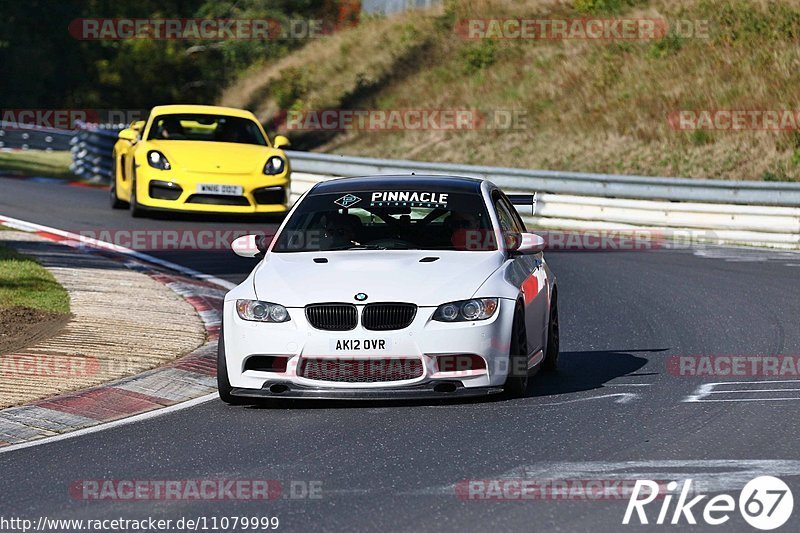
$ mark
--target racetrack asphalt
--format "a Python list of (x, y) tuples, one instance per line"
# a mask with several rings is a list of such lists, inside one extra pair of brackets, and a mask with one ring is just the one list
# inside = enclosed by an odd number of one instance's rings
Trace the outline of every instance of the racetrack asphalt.
[[(279, 516), (282, 530), (400, 530), (621, 531), (627, 501), (480, 501), (459, 499), (453, 488), (466, 481), (527, 476), (534, 479), (697, 479), (737, 497), (744, 482), (764, 471), (779, 476), (800, 496), (800, 442), (795, 414), (800, 394), (788, 391), (789, 400), (774, 401), (775, 378), (751, 377), (740, 381), (762, 380), (761, 393), (717, 396), (738, 401), (689, 401), (703, 383), (731, 381), (723, 378), (679, 376), (669, 372), (668, 361), (675, 355), (800, 355), (800, 255), (768, 251), (710, 248), (643, 252), (556, 252), (545, 256), (559, 279), (562, 351), (560, 372), (535, 376), (526, 399), (427, 403), (310, 403), (236, 408), (214, 401), (125, 426), (0, 455), (0, 516), (84, 518)], [(0, 214), (71, 231), (110, 229), (235, 229), (260, 227), (258, 222), (190, 219), (133, 219), (124, 211), (110, 211), (106, 191), (0, 179)], [(70, 495), (69, 486), (78, 480), (128, 480), (270, 479), (279, 481), (285, 490), (275, 501), (83, 501)], [(238, 283), (255, 262), (221, 251), (147, 251), (153, 255)], [(321, 499), (291, 498), (288, 487), (321, 482)], [(754, 531), (736, 511), (723, 528), (727, 531)], [(800, 510), (796, 510), (784, 530), (800, 530)], [(661, 503), (647, 507), (653, 522)]]

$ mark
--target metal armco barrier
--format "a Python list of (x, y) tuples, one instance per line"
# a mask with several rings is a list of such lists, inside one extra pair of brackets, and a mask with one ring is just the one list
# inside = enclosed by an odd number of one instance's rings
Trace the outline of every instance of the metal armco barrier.
[(75, 133), (72, 131), (48, 128), (33, 127), (14, 124), (6, 122), (0, 122), (0, 148), (27, 150), (68, 150), (70, 146), (70, 142)]
[(120, 127), (114, 129), (79, 123), (80, 128), (71, 141), (71, 150), (73, 162), (70, 168), (73, 173), (84, 179), (95, 182), (109, 183), (112, 175), (113, 162), (112, 153)]
[(293, 168), (302, 172), (326, 175), (351, 176), (375, 174), (445, 174), (486, 178), (504, 188), (583, 196), (688, 202), (720, 203), (746, 205), (800, 206), (800, 184), (783, 182), (733, 181), (598, 174), (575, 172), (536, 170), (368, 158), (288, 151)]
[[(653, 228), (690, 231), (700, 240), (748, 245), (766, 245), (783, 248), (800, 249), (800, 184), (784, 182), (731, 181), (599, 174), (520, 169), (355, 157), (303, 152), (287, 151), (293, 169), (292, 196), (296, 198), (316, 182), (334, 177), (385, 174), (446, 174), (487, 178), (509, 192), (538, 192), (538, 202), (535, 216), (526, 219), (538, 228), (576, 229), (608, 229)], [(73, 172), (89, 180), (106, 182), (110, 179), (112, 164), (111, 154), (118, 130), (83, 124), (72, 140)]]
[(508, 192), (537, 192), (538, 200), (535, 216), (525, 217), (527, 222), (538, 228), (577, 230), (621, 230), (635, 228), (657, 228), (686, 235), (698, 242), (704, 242), (800, 249), (800, 185), (791, 183), (720, 182), (674, 178), (652, 178), (529, 170), (361, 158), (289, 151), (293, 172), (293, 197), (297, 197), (317, 182), (337, 176), (353, 176), (377, 174), (446, 174), (477, 177), (489, 179)]

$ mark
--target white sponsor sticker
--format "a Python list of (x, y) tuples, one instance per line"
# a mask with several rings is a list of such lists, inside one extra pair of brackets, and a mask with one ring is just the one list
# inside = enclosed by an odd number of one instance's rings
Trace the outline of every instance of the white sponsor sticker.
[(432, 207), (432, 206), (447, 207), (449, 193), (441, 193), (418, 191), (383, 191), (381, 192), (373, 192), (371, 195), (371, 205), (389, 205), (387, 206), (402, 205)]

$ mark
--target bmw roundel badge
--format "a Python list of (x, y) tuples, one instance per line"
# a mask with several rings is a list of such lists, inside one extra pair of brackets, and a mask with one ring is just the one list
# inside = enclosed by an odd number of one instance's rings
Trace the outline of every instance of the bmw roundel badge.
[(363, 301), (367, 300), (368, 297), (366, 293), (361, 292), (356, 294), (355, 294), (354, 298), (358, 301)]

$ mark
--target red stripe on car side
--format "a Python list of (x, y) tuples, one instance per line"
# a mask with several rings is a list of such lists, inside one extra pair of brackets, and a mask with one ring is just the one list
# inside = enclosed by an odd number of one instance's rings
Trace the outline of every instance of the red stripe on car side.
[(525, 304), (529, 305), (538, 294), (539, 290), (538, 280), (535, 275), (536, 274), (532, 274), (522, 282), (522, 287)]

